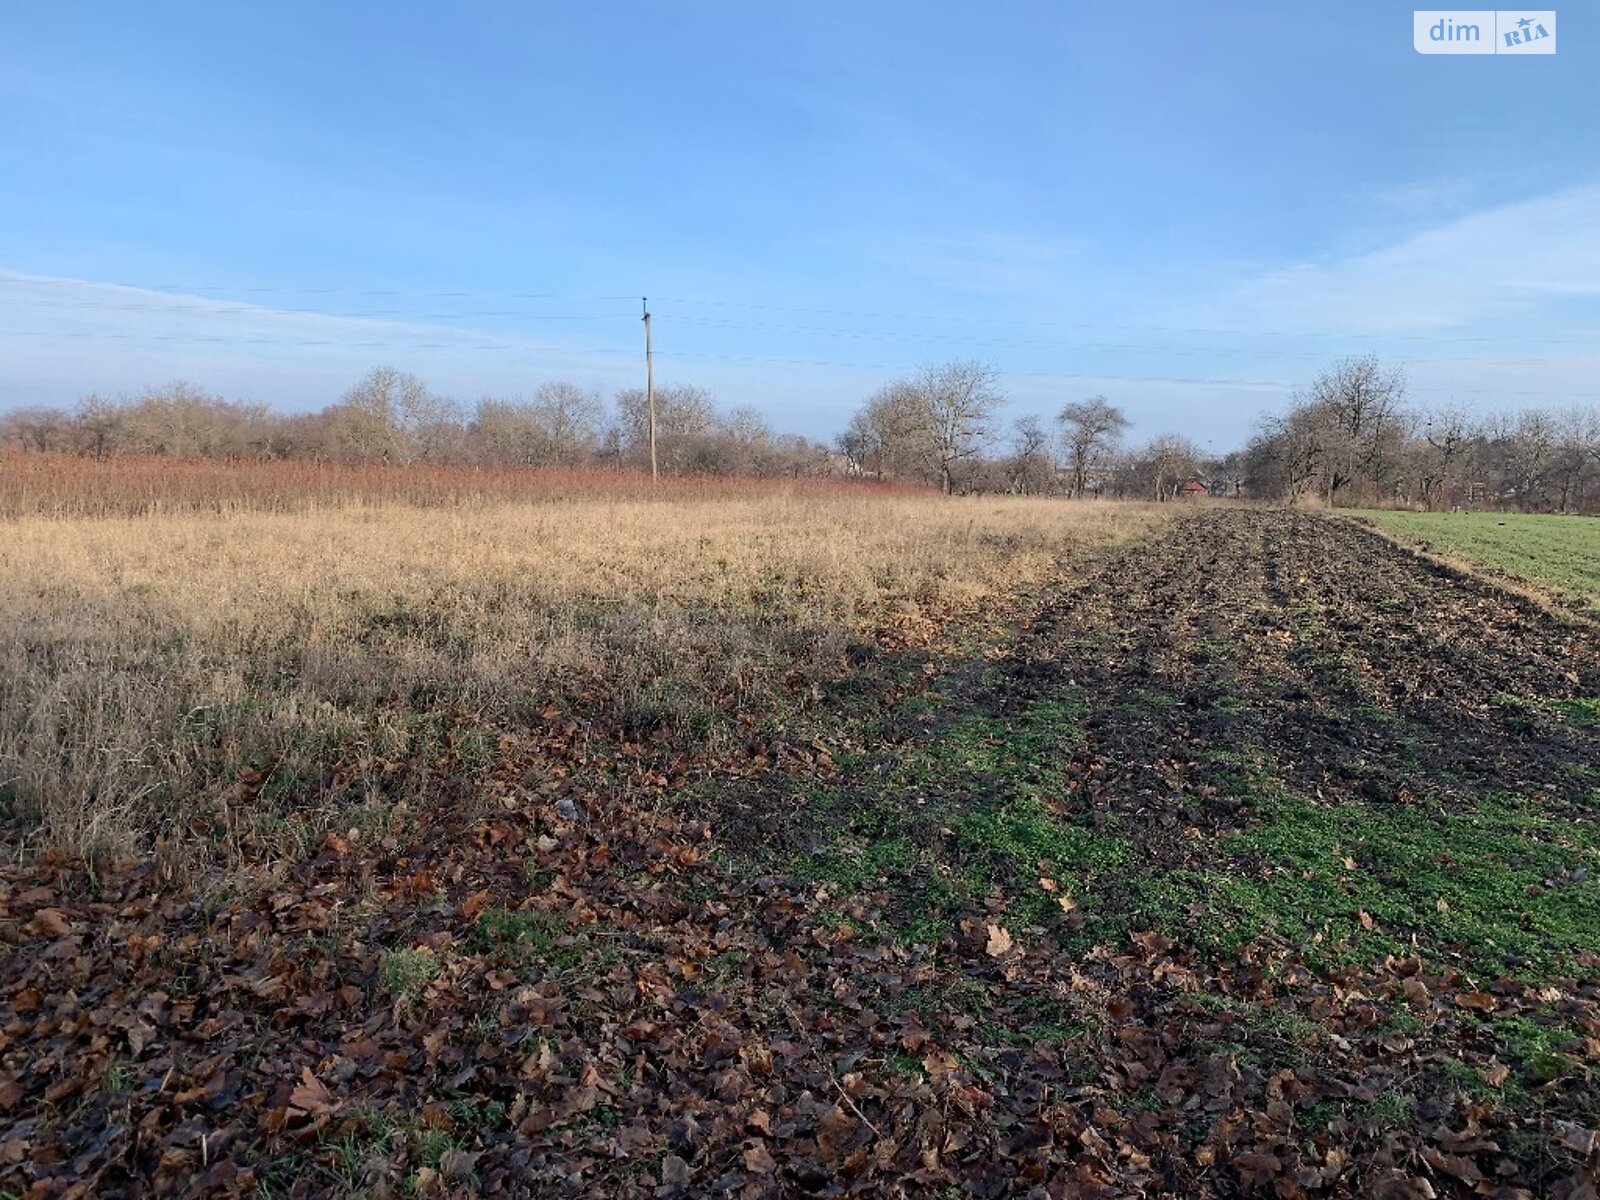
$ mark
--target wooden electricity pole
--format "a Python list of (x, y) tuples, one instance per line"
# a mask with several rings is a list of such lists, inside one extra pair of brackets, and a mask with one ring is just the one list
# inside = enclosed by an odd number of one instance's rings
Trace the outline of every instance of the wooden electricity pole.
[(651, 315), (648, 309), (648, 301), (646, 297), (642, 301), (646, 359), (648, 427), (651, 474), (653, 480), (658, 479), (657, 439), (656, 410), (653, 383), (653, 356), (651, 340)]

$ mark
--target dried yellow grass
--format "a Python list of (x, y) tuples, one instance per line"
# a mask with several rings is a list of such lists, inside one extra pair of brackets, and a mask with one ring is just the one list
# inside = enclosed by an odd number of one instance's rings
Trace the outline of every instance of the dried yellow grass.
[(747, 496), (663, 501), (598, 497), (421, 508), (395, 503), (345, 509), (79, 519), (25, 517), (0, 524), (0, 796), (14, 848), (121, 854), (179, 844), (225, 855), (246, 844), (295, 855), (352, 805), (394, 803), (444, 771), (469, 774), (494, 753), (495, 732), (534, 721), (552, 703), (642, 731), (691, 736), (713, 753), (734, 716), (776, 712), (799, 679), (827, 679), (845, 670), (844, 646), (889, 619), (924, 635), (1049, 574), (1068, 551), (1132, 536), (1162, 518), (1154, 507), (1004, 498), (954, 499), (764, 488)]

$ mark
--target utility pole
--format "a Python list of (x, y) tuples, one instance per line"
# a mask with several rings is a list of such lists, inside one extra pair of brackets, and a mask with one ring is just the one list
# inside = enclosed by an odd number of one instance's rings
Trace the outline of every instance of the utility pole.
[(657, 437), (656, 410), (653, 383), (653, 355), (651, 339), (651, 315), (648, 309), (648, 301), (646, 297), (642, 301), (645, 336), (645, 348), (647, 379), (647, 402), (650, 461), (652, 480), (658, 480)]

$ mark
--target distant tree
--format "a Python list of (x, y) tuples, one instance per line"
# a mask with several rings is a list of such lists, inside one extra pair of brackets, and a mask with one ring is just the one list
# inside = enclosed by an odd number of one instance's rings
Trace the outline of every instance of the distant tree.
[(1285, 413), (1263, 415), (1245, 451), (1245, 470), (1253, 494), (1293, 501), (1314, 492), (1326, 469), (1327, 435), (1317, 414), (1303, 404), (1298, 404)]
[(1319, 373), (1302, 402), (1323, 428), (1329, 500), (1334, 500), (1350, 483), (1363, 478), (1379, 489), (1386, 483), (1397, 456), (1396, 452), (1405, 432), (1402, 408), (1406, 384), (1401, 368), (1385, 368), (1374, 355), (1345, 358)]
[(1288, 411), (1263, 418), (1247, 451), (1248, 468), (1255, 491), (1292, 500), (1317, 490), (1331, 502), (1339, 500), (1353, 484), (1361, 483), (1370, 499), (1390, 499), (1410, 434), (1411, 417), (1403, 407), (1405, 384), (1402, 371), (1384, 367), (1371, 355), (1341, 360), (1319, 373), (1308, 389), (1293, 394)]
[(1124, 413), (1103, 396), (1098, 395), (1065, 405), (1057, 418), (1062, 428), (1067, 470), (1069, 474), (1069, 494), (1080, 499), (1087, 489), (1091, 473), (1105, 464), (1115, 452), (1129, 423)]
[(598, 454), (604, 426), (604, 406), (599, 393), (561, 380), (540, 385), (533, 400), (485, 398), (479, 402), (463, 436), (472, 456), (481, 461), (529, 466), (582, 463)]
[(882, 460), (881, 448), (878, 443), (866, 408), (854, 413), (845, 429), (836, 436), (835, 443), (838, 453), (844, 458), (846, 474), (856, 476), (878, 473)]
[(124, 423), (124, 413), (119, 405), (93, 392), (79, 402), (72, 421), (73, 439), (81, 452), (90, 454), (98, 461), (118, 449)]
[(371, 459), (387, 462), (408, 462), (420, 456), (437, 456), (445, 429), (455, 416), (453, 403), (432, 393), (418, 377), (390, 366), (376, 366), (328, 412), (334, 451), (340, 458)]
[(1549, 499), (1558, 511), (1565, 512), (1581, 509), (1590, 480), (1592, 461), (1586, 439), (1589, 414), (1575, 409), (1553, 414), (1553, 444), (1546, 476)]
[[(712, 432), (716, 411), (711, 394), (697, 387), (682, 384), (658, 387), (655, 392), (657, 423), (658, 457), (661, 469), (669, 473), (683, 473), (690, 470), (701, 440)], [(620, 456), (635, 466), (647, 466), (649, 461), (649, 428), (647, 395), (643, 389), (630, 389), (617, 393), (615, 438)]]
[(519, 398), (498, 398), (486, 396), (479, 400), (467, 425), (466, 440), (472, 457), (483, 463), (523, 466), (533, 466), (545, 461), (549, 449), (532, 404)]
[(1049, 438), (1037, 416), (1029, 414), (1020, 418), (1014, 423), (1011, 453), (1006, 467), (1010, 490), (1025, 495), (1042, 493), (1050, 490), (1056, 466), (1049, 452)]
[(951, 494), (955, 466), (977, 455), (991, 436), (993, 414), (1003, 400), (996, 371), (988, 365), (968, 359), (925, 368), (915, 382), (916, 402), (912, 410), (913, 427), (921, 434), (932, 451), (942, 492)]
[(1130, 466), (1140, 494), (1158, 501), (1172, 500), (1182, 484), (1197, 475), (1204, 454), (1196, 443), (1185, 436), (1170, 433), (1161, 435), (1130, 456)]
[(1502, 418), (1496, 441), (1500, 450), (1502, 494), (1510, 494), (1519, 508), (1527, 510), (1542, 507), (1547, 479), (1557, 445), (1557, 425), (1552, 416), (1540, 410), (1523, 410), (1511, 418)]
[(1419, 456), (1420, 498), (1425, 508), (1432, 510), (1440, 506), (1450, 494), (1460, 491), (1461, 473), (1466, 467), (1479, 436), (1477, 424), (1466, 411), (1452, 405), (1438, 409), (1425, 416)]
[(232, 458), (261, 456), (268, 453), (274, 419), (265, 405), (227, 401), (181, 379), (158, 389), (147, 389), (136, 401), (122, 406), (122, 448), (132, 452), (158, 455)]
[(590, 458), (597, 448), (605, 419), (605, 405), (598, 391), (564, 381), (552, 381), (540, 385), (535, 394), (534, 405), (536, 418), (549, 446), (550, 455), (555, 462), (569, 464)]
[(894, 477), (937, 478), (925, 436), (926, 422), (920, 413), (921, 397), (912, 380), (899, 380), (879, 389), (853, 418), (843, 444), (860, 456), (864, 471), (878, 478)]
[(974, 361), (954, 361), (925, 368), (916, 375), (889, 383), (869, 398), (837, 441), (853, 472), (885, 477), (911, 477), (938, 484), (947, 495), (954, 490), (957, 467), (977, 457), (991, 437), (994, 414), (1002, 399), (994, 369)]
[(45, 407), (27, 407), (0, 415), (0, 443), (11, 443), (26, 451), (62, 451), (72, 447), (72, 424), (67, 415), (58, 410)]

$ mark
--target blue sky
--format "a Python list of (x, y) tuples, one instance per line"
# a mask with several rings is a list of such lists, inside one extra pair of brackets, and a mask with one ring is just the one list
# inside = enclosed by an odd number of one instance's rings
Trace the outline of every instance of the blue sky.
[(177, 378), (288, 409), (323, 405), (379, 361), (414, 371), (459, 400), (529, 391), (550, 377), (616, 390), (642, 377), (638, 295), (652, 297), (661, 378), (706, 385), (726, 404), (755, 404), (783, 427), (825, 436), (878, 384), (929, 361), (972, 356), (995, 364), (1017, 411), (1043, 411), (1098, 391), (1126, 407), (1140, 436), (1175, 428), (1222, 448), (1332, 357), (1370, 350), (1407, 365), (1415, 400), (1490, 408), (1595, 403), (1600, 396), (1600, 86), (1595, 6), (1561, 8), (1555, 57), (1419, 56), (1412, 47), (1412, 8), (1389, 3), (1088, 6), (1068, 3), (588, 3), (16, 4), (0, 8), (0, 406), (68, 402), (91, 390), (130, 393)]

